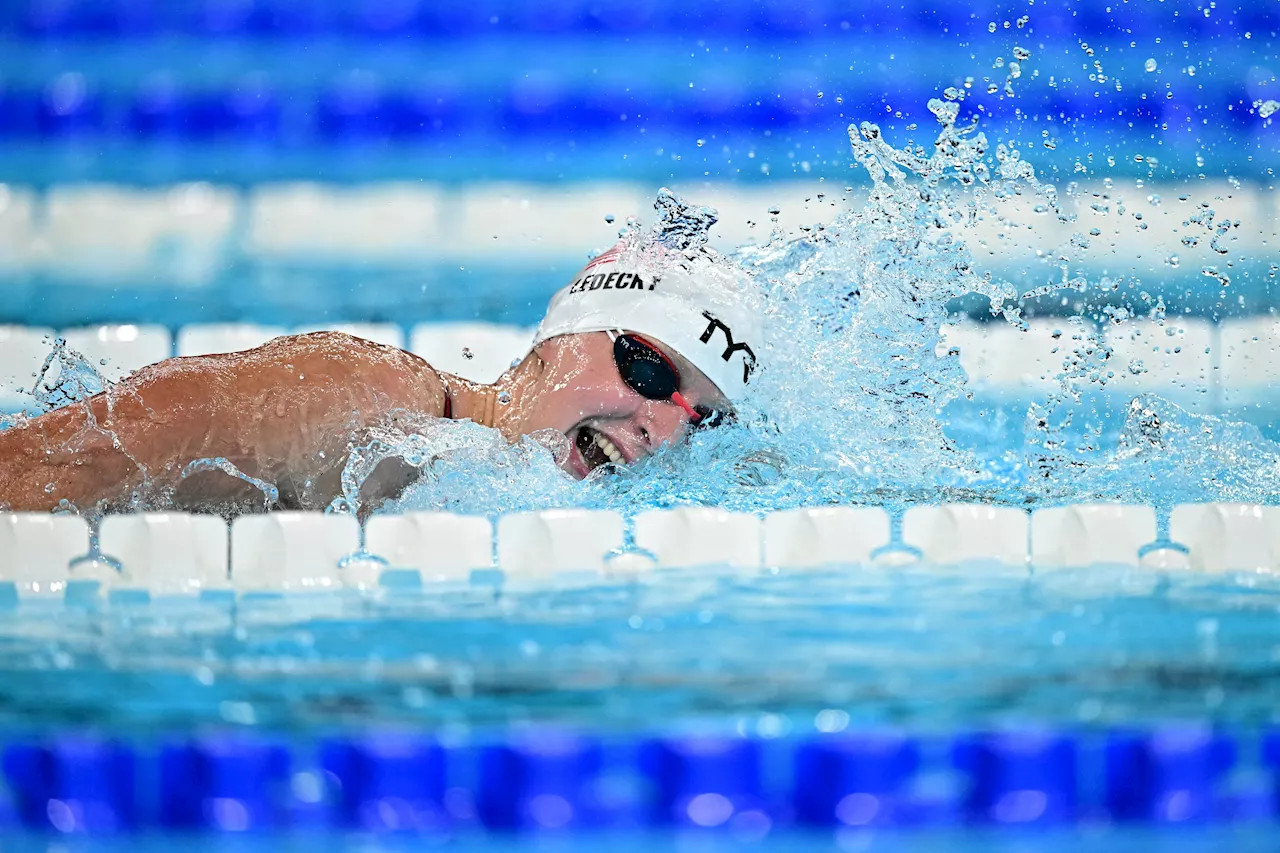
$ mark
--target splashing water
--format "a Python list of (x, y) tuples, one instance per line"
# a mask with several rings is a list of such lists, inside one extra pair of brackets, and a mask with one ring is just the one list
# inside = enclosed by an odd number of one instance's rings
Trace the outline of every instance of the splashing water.
[(198, 459), (190, 462), (183, 470), (180, 476), (181, 481), (194, 475), (205, 472), (218, 471), (248, 484), (262, 492), (263, 510), (268, 509), (279, 500), (279, 489), (273, 484), (247, 474), (242, 471), (225, 457)]
[[(940, 128), (932, 146), (892, 146), (870, 121), (848, 128), (853, 158), (871, 180), (865, 201), (792, 241), (777, 230), (766, 244), (722, 257), (707, 242), (718, 215), (664, 190), (656, 198), (657, 221), (647, 229), (630, 219), (619, 236), (647, 265), (739, 264), (751, 281), (743, 297), (758, 300), (765, 315), (766, 339), (757, 376), (734, 424), (707, 431), (618, 473), (600, 471), (578, 484), (556, 466), (567, 442), (559, 433), (536, 434), (510, 446), (495, 432), (472, 424), (429, 420), (410, 431), (384, 429), (352, 450), (330, 511), (363, 515), (373, 508), (362, 492), (389, 459), (419, 472), (418, 480), (384, 509), (434, 509), (488, 514), (568, 505), (611, 509), (707, 503), (746, 511), (833, 503), (882, 505), (894, 510), (915, 502), (979, 501), (1017, 505), (1099, 501), (1144, 501), (1164, 510), (1177, 502), (1214, 500), (1271, 501), (1280, 468), (1280, 447), (1252, 427), (1190, 412), (1156, 396), (1138, 397), (1123, 412), (1117, 428), (1095, 399), (1114, 373), (1111, 352), (1096, 324), (1120, 325), (1142, 315), (1163, 325), (1165, 305), (1143, 293), (1143, 307), (1105, 305), (1096, 316), (1063, 317), (1056, 389), (1023, 409), (1020, 448), (962, 441), (947, 414), (974, 399), (957, 356), (939, 345), (956, 299), (979, 300), (996, 321), (1025, 332), (1021, 306), (1029, 300), (1112, 287), (1070, 272), (1096, 235), (1076, 232), (1038, 253), (1048, 282), (1023, 292), (979, 267), (971, 248), (973, 227), (984, 220), (1037, 234), (1010, 211), (1026, 205), (1042, 220), (1072, 229), (1076, 218), (1062, 209), (1055, 186), (1041, 182), (1014, 146), (991, 145), (976, 124), (959, 124), (959, 99), (949, 97), (928, 102)], [(111, 383), (59, 339), (32, 393), (46, 411), (112, 389)], [(279, 498), (275, 485), (250, 477), (222, 458), (191, 461), (182, 477), (215, 469), (254, 485), (268, 508)], [(173, 496), (143, 488), (129, 503), (137, 507), (165, 506)], [(1197, 214), (1221, 254), (1223, 233), (1210, 212)]]
[(59, 337), (54, 340), (52, 349), (46, 358), (36, 378), (31, 395), (41, 411), (47, 411), (81, 401), (112, 388), (113, 384), (94, 367), (85, 356), (70, 348), (65, 339)]
[[(1011, 225), (1008, 201), (1030, 199), (1036, 213), (1070, 225), (1054, 186), (1037, 181), (1033, 167), (1009, 146), (996, 146), (993, 165), (986, 136), (973, 125), (957, 125), (959, 104), (936, 99), (928, 103), (941, 128), (931, 150), (892, 147), (871, 122), (849, 128), (853, 155), (872, 181), (865, 204), (791, 242), (778, 233), (764, 246), (740, 250), (732, 259), (749, 271), (765, 307), (767, 343), (761, 371), (736, 425), (705, 432), (618, 475), (600, 473), (574, 485), (556, 467), (546, 441), (527, 441), (512, 447), (474, 426), (444, 424), (430, 435), (386, 438), (354, 455), (347, 495), (357, 491), (367, 456), (403, 455), (426, 475), (389, 508), (433, 508), (486, 513), (569, 505), (620, 509), (700, 503), (750, 510), (831, 503), (872, 503), (897, 509), (909, 503), (970, 500), (1017, 505), (1101, 501), (1148, 502), (1164, 510), (1179, 502), (1215, 500), (1267, 501), (1275, 497), (1280, 448), (1251, 426), (1189, 412), (1154, 395), (1133, 399), (1117, 432), (1093, 406), (1109, 379), (1113, 354), (1089, 316), (1063, 318), (1063, 357), (1054, 392), (1026, 407), (1022, 450), (963, 447), (950, 432), (946, 407), (973, 398), (956, 354), (938, 351), (953, 299), (977, 296), (987, 303), (992, 316), (1025, 332), (1020, 302), (1060, 292), (1086, 292), (1092, 284), (1069, 270), (1091, 241), (1080, 233), (1043, 253), (1054, 282), (1025, 293), (977, 268), (964, 232), (986, 216)], [(716, 211), (693, 207), (665, 189), (655, 203), (659, 218), (647, 232), (632, 220), (620, 235), (630, 244), (661, 246), (684, 258), (724, 263), (706, 244)], [(1097, 320), (1120, 325), (1141, 312), (1108, 305)], [(1164, 304), (1157, 299), (1146, 314), (1163, 324)]]

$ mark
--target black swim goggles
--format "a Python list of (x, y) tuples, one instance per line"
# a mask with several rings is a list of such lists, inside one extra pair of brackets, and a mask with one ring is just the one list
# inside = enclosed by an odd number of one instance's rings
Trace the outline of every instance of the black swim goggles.
[(615, 362), (621, 377), (627, 386), (647, 399), (656, 400), (670, 400), (683, 409), (690, 417), (690, 423), (699, 428), (717, 426), (726, 418), (725, 414), (702, 405), (691, 406), (680, 392), (680, 374), (674, 362), (655, 344), (638, 335), (619, 332), (611, 332)]

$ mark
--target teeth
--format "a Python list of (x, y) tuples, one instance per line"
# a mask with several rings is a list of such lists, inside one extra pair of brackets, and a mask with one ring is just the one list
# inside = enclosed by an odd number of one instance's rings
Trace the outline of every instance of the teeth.
[(625, 465), (625, 459), (612, 442), (601, 434), (597, 433), (594, 436), (594, 442), (615, 465)]

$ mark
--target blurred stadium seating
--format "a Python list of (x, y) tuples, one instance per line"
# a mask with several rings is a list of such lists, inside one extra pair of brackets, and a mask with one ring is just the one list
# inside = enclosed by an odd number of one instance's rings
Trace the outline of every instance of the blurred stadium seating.
[[(951, 85), (964, 92), (961, 115), (979, 117), (992, 140), (1014, 143), (1054, 183), (1144, 180), (1153, 194), (1172, 180), (1216, 180), (1210, 198), (1228, 176), (1256, 216), (1244, 248), (1259, 249), (1274, 230), (1275, 199), (1267, 191), (1278, 129), (1256, 106), (1280, 93), (1270, 52), (1280, 29), (1280, 4), (1139, 0), (1107, 6), (1076, 0), (1022, 8), (989, 0), (966, 4), (755, 0), (524, 3), (493, 0), (0, 0), (0, 322), (63, 328), (104, 324), (252, 323), (292, 328), (354, 321), (411, 325), (437, 320), (533, 323), (549, 295), (590, 252), (606, 247), (627, 215), (645, 216), (656, 188), (667, 184), (721, 210), (722, 247), (830, 219), (844, 185), (857, 182), (844, 129), (853, 121), (879, 120), (893, 144), (928, 141), (936, 125), (925, 104)], [(1168, 284), (1170, 307), (1213, 315), (1219, 300), (1177, 284), (1200, 273), (1190, 261), (1176, 275), (1159, 263), (1171, 253), (1147, 238), (1141, 253)], [(1234, 260), (1240, 314), (1273, 308), (1273, 272)], [(1003, 93), (1015, 44), (1029, 50), (1012, 98)], [(1006, 240), (989, 262), (1013, 255)]]

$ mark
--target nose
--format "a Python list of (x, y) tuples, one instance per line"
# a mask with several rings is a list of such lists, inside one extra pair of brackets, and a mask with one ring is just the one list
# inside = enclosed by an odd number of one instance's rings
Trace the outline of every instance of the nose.
[(638, 413), (638, 426), (645, 437), (651, 451), (664, 443), (676, 441), (683, 433), (689, 420), (689, 416), (684, 409), (671, 400), (647, 400)]

